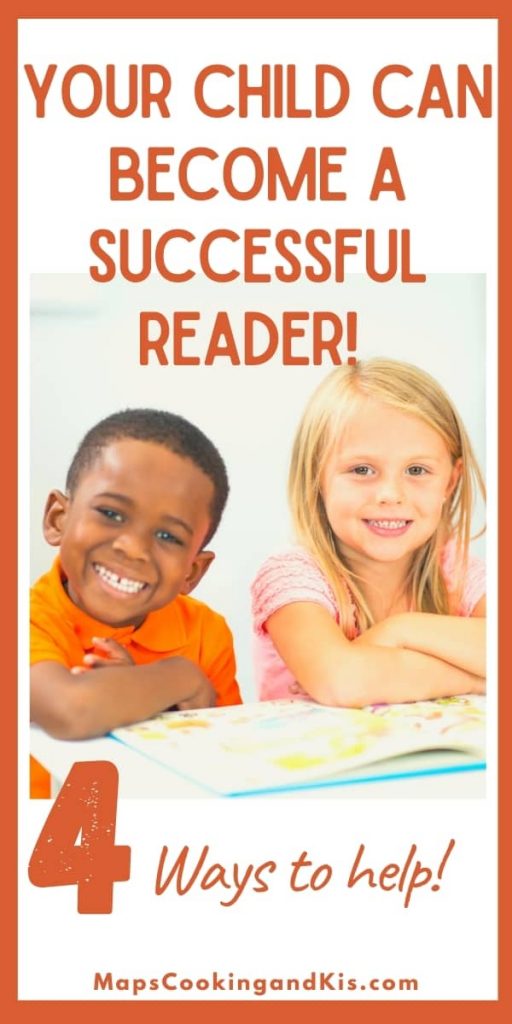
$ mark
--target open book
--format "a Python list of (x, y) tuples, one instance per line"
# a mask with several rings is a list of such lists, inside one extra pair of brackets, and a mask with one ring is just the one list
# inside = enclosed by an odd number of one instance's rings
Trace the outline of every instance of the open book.
[[(112, 734), (116, 739), (200, 785), (208, 792), (226, 796), (239, 796), (355, 781), (429, 773), (429, 768), (410, 768), (410, 759), (401, 767), (397, 757), (422, 751), (464, 751), (467, 757), (436, 759), (435, 772), (484, 767), (485, 719), (485, 698), (469, 695), (414, 703), (371, 706), (360, 710), (326, 707), (307, 701), (282, 700), (212, 709), (164, 713), (148, 721), (115, 730)], [(386, 760), (394, 758), (392, 771), (386, 768)], [(363, 771), (369, 765), (373, 766), (373, 772)]]

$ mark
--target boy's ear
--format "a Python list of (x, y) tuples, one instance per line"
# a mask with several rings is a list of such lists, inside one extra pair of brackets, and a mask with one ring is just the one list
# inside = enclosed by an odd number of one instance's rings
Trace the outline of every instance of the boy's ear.
[(52, 490), (48, 496), (44, 512), (43, 521), (43, 531), (46, 541), (53, 546), (60, 546), (65, 525), (66, 518), (69, 506), (69, 498), (59, 490)]
[(195, 588), (204, 576), (215, 557), (214, 551), (200, 551), (196, 556), (188, 573), (184, 583), (181, 589), (181, 593), (186, 594), (190, 594)]

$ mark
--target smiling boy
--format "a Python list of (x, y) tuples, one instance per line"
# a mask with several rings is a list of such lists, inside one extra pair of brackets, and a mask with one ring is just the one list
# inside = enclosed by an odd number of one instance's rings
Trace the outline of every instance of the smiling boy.
[(53, 489), (46, 503), (43, 532), (48, 543), (61, 549), (52, 569), (31, 590), (31, 719), (55, 737), (69, 739), (91, 737), (151, 716), (170, 707), (188, 708), (240, 703), (231, 633), (222, 617), (188, 595), (200, 581), (215, 557), (207, 547), (220, 521), (229, 490), (225, 466), (216, 448), (202, 432), (183, 418), (157, 410), (136, 409), (114, 414), (93, 427), (81, 442), (67, 475), (66, 493)]

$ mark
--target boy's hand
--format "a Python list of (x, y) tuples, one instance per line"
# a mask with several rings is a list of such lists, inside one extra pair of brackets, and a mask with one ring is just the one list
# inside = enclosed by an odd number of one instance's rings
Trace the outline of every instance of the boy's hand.
[(78, 675), (91, 669), (125, 665), (134, 666), (133, 659), (127, 650), (115, 640), (107, 638), (93, 637), (94, 651), (84, 655), (83, 665), (74, 667), (71, 670), (72, 674)]
[(197, 690), (191, 694), (191, 696), (177, 703), (173, 706), (178, 710), (188, 710), (211, 707), (215, 706), (217, 694), (208, 678), (200, 673), (202, 677), (199, 683)]

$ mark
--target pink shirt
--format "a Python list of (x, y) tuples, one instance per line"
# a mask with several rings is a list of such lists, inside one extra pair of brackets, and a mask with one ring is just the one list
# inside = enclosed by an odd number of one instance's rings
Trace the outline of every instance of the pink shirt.
[[(334, 593), (326, 578), (315, 562), (313, 556), (303, 548), (294, 547), (267, 559), (259, 571), (251, 587), (255, 636), (254, 643), (254, 658), (259, 698), (263, 700), (290, 697), (302, 699), (311, 699), (294, 678), (277, 652), (265, 627), (266, 622), (272, 614), (282, 607), (295, 602), (312, 602), (322, 605), (338, 623), (339, 613)], [(486, 593), (485, 563), (479, 558), (470, 556), (458, 614), (462, 616), (470, 616), (478, 602)], [(454, 591), (456, 583), (455, 544), (447, 543), (442, 556), (442, 568), (448, 591)]]

